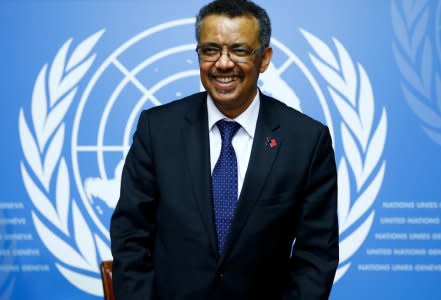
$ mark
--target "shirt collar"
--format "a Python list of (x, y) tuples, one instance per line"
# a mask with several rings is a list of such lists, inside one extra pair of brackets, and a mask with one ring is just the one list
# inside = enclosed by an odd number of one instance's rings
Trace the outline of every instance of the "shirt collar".
[(213, 126), (219, 121), (224, 119), (229, 120), (233, 120), (239, 124), (251, 138), (254, 138), (254, 135), (256, 127), (260, 105), (260, 94), (258, 90), (255, 97), (247, 109), (234, 119), (231, 119), (222, 114), (219, 110), (215, 105), (212, 99), (208, 93), (207, 96), (207, 104), (208, 122), (209, 130), (212, 130)]

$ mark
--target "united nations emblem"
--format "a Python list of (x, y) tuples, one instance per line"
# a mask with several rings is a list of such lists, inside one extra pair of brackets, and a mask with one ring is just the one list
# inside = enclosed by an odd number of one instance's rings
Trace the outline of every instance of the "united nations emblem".
[[(441, 78), (439, 73), (434, 71), (441, 62), (441, 3), (436, 1), (430, 2), (424, 1), (416, 2), (414, 6), (407, 2), (401, 3), (393, 0), (391, 12), (395, 39), (393, 50), (396, 62), (400, 73), (402, 77), (402, 89), (404, 98), (411, 109), (421, 122), (421, 126), (425, 134), (436, 143), (441, 145)], [(429, 26), (434, 23), (436, 26)]]
[[(19, 116), (19, 132), (24, 155), (21, 167), (24, 184), (33, 205), (32, 218), (39, 237), (54, 257), (56, 267), (63, 276), (76, 287), (93, 295), (102, 295), (98, 266), (101, 260), (111, 259), (108, 228), (111, 214), (118, 200), (121, 171), (140, 112), (144, 109), (162, 104), (200, 90), (199, 71), (194, 41), (189, 40), (194, 33), (194, 19), (181, 19), (154, 26), (135, 36), (115, 50), (94, 72), (81, 95), (77, 94), (79, 83), (94, 64), (95, 56), (92, 51), (105, 31), (97, 32), (69, 51), (73, 40), (68, 40), (60, 49), (51, 64), (44, 65), (36, 79), (29, 113), (22, 107)], [(362, 65), (354, 62), (341, 43), (334, 38), (335, 51), (305, 29), (300, 32), (312, 49), (310, 57), (313, 70), (286, 46), (275, 38), (271, 41), (275, 54), (272, 63), (260, 79), (259, 86), (266, 93), (326, 123), (334, 139), (338, 162), (340, 238), (340, 265), (336, 278), (337, 282), (351, 266), (350, 259), (362, 244), (370, 230), (374, 216), (373, 204), (381, 187), (385, 170), (385, 163), (382, 157), (387, 128), (385, 108), (377, 115), (370, 81)], [(73, 124), (66, 123), (66, 114), (70, 111), (74, 113)], [(303, 104), (300, 99), (310, 99)]]

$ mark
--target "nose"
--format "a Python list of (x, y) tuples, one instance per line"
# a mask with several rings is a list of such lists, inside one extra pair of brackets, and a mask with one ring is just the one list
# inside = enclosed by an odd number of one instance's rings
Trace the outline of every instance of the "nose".
[(216, 62), (215, 66), (220, 69), (226, 69), (234, 67), (234, 63), (231, 59), (229, 55), (229, 53), (227, 49), (223, 49), (218, 60)]

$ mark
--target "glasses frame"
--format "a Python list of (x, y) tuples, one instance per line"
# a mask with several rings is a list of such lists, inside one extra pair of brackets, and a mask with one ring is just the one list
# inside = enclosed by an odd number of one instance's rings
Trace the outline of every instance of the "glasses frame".
[(245, 63), (250, 62), (250, 58), (258, 52), (266, 48), (267, 47), (261, 46), (257, 48), (250, 50), (252, 49), (246, 49), (252, 51), (248, 54), (244, 56), (238, 57), (233, 54), (233, 58), (231, 55), (231, 50), (235, 47), (231, 46), (226, 46), (220, 47), (217, 45), (213, 45), (210, 47), (219, 49), (218, 54), (212, 58), (208, 58), (203, 56), (200, 52), (200, 49), (204, 47), (208, 47), (210, 45), (197, 45), (197, 46), (195, 50), (199, 57), (200, 61), (205, 62), (213, 62), (213, 63), (218, 61), (224, 53), (225, 53), (229, 60), (230, 60), (236, 63)]

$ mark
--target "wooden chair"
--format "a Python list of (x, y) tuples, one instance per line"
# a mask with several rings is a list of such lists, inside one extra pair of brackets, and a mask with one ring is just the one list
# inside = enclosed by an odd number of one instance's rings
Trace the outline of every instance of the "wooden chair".
[(103, 261), (100, 266), (101, 276), (103, 285), (104, 295), (104, 300), (114, 300), (113, 288), (112, 283), (112, 268), (113, 262), (111, 261)]

